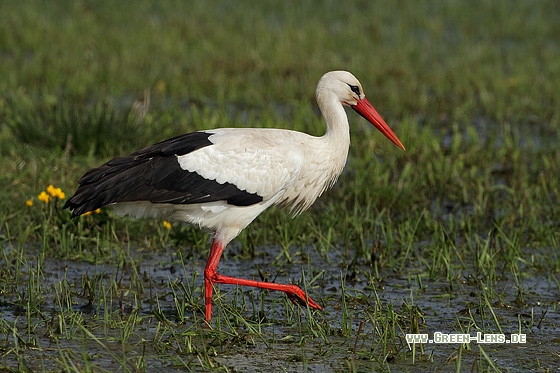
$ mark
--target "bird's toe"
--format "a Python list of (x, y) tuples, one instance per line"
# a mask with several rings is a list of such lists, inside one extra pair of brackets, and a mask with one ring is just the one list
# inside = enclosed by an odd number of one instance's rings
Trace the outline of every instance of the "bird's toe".
[(322, 307), (304, 292), (300, 289), (298, 287), (298, 291), (286, 293), (291, 302), (295, 304), (295, 305), (304, 306), (308, 306), (313, 309), (323, 310), (322, 309)]

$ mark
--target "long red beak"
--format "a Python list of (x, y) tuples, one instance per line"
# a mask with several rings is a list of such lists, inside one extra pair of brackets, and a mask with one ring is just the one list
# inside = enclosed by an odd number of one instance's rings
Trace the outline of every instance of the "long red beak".
[(382, 133), (390, 140), (399, 147), (404, 150), (406, 149), (402, 144), (398, 138), (378, 113), (368, 100), (365, 97), (364, 99), (358, 100), (356, 105), (350, 105), (354, 110), (372, 124)]

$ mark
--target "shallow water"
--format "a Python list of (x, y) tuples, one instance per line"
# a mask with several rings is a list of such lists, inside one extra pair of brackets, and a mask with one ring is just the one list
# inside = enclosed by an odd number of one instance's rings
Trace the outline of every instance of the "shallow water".
[[(431, 280), (422, 268), (405, 268), (402, 273), (383, 273), (372, 277), (373, 268), (365, 265), (349, 267), (345, 254), (334, 249), (324, 256), (318, 256), (314, 250), (292, 251), (293, 263), (287, 263), (276, 247), (263, 248), (256, 259), (235, 259), (235, 246), (220, 263), (220, 271), (225, 274), (250, 278), (264, 277), (277, 282), (300, 282), (303, 269), (306, 282), (317, 276), (308, 293), (324, 306), (324, 312), (313, 312), (315, 324), (309, 321), (306, 309), (292, 306), (283, 294), (269, 293), (262, 297), (261, 291), (222, 286), (215, 299), (214, 331), (203, 328), (201, 285), (205, 256), (196, 253), (184, 259), (185, 271), (176, 251), (156, 252), (133, 252), (135, 267), (91, 263), (45, 258), (41, 280), (45, 293), (40, 313), (28, 314), (25, 307), (14, 305), (12, 294), (3, 294), (0, 309), (4, 325), (17, 325), (20, 336), (31, 337), (25, 342), (15, 340), (9, 330), (0, 335), (3, 367), (18, 368), (23, 364), (33, 370), (58, 370), (62, 360), (86, 361), (93, 367), (110, 371), (123, 370), (118, 360), (142, 361), (141, 368), (150, 371), (163, 368), (170, 370), (190, 369), (203, 371), (212, 365), (231, 371), (347, 371), (353, 369), (361, 371), (455, 370), (460, 344), (423, 344), (423, 353), (418, 345), (414, 359), (404, 337), (414, 322), (418, 325), (418, 331), (433, 336), (435, 332), (476, 334), (480, 330), (497, 334), (496, 319), (508, 339), (511, 333), (525, 333), (528, 342), (522, 344), (481, 344), (473, 341), (460, 350), (462, 370), (477, 370), (482, 357), (481, 347), (496, 367), (510, 371), (543, 371), (560, 366), (559, 274), (533, 273), (519, 279), (519, 287), (512, 278), (503, 277), (489, 287), (465, 271), (465, 275), (449, 282)], [(98, 339), (76, 338), (71, 332), (82, 333), (79, 327), (71, 325), (71, 318), (66, 318), (60, 335), (51, 336), (61, 312), (57, 298), (62, 282), (73, 293), (71, 309)], [(105, 312), (124, 320), (136, 311), (140, 317), (127, 343), (123, 344), (121, 328), (104, 324)], [(180, 284), (195, 288), (190, 299), (196, 304), (187, 306), (184, 317), (178, 317), (176, 301), (188, 297), (179, 291)], [(159, 311), (171, 322), (176, 335), (162, 331), (162, 325), (153, 314)], [(102, 290), (109, 301), (101, 305), (94, 288), (86, 292), (84, 278)], [(388, 325), (395, 330), (384, 351), (381, 341)], [(241, 314), (258, 332), (249, 328), (230, 314), (232, 309)], [(137, 270), (141, 284), (131, 282)], [(265, 316), (265, 322), (255, 322), (255, 315)], [(395, 323), (384, 323), (393, 314)], [(27, 284), (22, 283), (18, 290), (25, 291)], [(214, 334), (221, 329), (226, 334)], [(203, 355), (209, 361), (200, 362)]]

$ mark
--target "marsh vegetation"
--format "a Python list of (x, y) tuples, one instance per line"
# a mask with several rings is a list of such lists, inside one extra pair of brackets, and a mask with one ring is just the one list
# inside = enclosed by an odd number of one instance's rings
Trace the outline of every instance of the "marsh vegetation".
[[(558, 151), (560, 120), (560, 6), (554, 1), (347, 2), (227, 1), (137, 1), (133, 6), (111, 1), (5, 1), (0, 3), (0, 236), (0, 370), (5, 371), (264, 371), (554, 371), (560, 364), (560, 156)], [(190, 226), (117, 218), (108, 208), (73, 221), (60, 207), (86, 169), (177, 134), (216, 127), (278, 127), (320, 134), (325, 127), (315, 105), (314, 88), (322, 73), (335, 69), (349, 70), (359, 78), (369, 99), (407, 147), (403, 153), (358, 117), (351, 117), (352, 144), (346, 169), (337, 184), (304, 214), (292, 220), (287, 211), (271, 210), (259, 217), (230, 247), (219, 267), (224, 273), (271, 281), (298, 283), (325, 307), (322, 313), (295, 306), (282, 294), (225, 286), (217, 289), (212, 329), (204, 326), (201, 273), (209, 250), (209, 235)], [(406, 333), (527, 334), (526, 344), (406, 344)]]

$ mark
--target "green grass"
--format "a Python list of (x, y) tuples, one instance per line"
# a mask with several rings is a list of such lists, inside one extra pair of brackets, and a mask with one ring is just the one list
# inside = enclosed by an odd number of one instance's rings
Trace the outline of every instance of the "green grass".
[[(4, 194), (0, 200), (0, 371), (151, 371), (157, 369), (195, 371), (284, 371), (552, 371), (559, 365), (560, 295), (560, 158), (557, 150), (560, 113), (560, 25), (555, 1), (348, 2), (298, 2), (274, 1), (138, 2), (132, 7), (113, 2), (30, 2), (0, 2), (0, 186)], [(208, 234), (176, 223), (168, 230), (159, 222), (117, 218), (108, 210), (72, 221), (57, 198), (46, 204), (36, 198), (51, 183), (70, 195), (85, 170), (173, 135), (213, 127), (279, 127), (319, 134), (325, 129), (314, 102), (314, 88), (322, 73), (335, 69), (349, 70), (359, 78), (369, 98), (408, 149), (400, 151), (350, 111), (352, 142), (348, 164), (338, 183), (307, 212), (292, 220), (287, 212), (272, 209), (261, 216), (230, 245), (220, 266), (222, 273), (272, 281), (297, 283), (325, 306), (321, 313), (294, 306), (281, 294), (224, 286), (216, 292), (213, 328), (204, 328), (201, 277), (209, 247)], [(464, 345), (424, 344), (408, 349), (405, 333), (524, 333), (529, 340), (524, 346), (472, 343)]]

